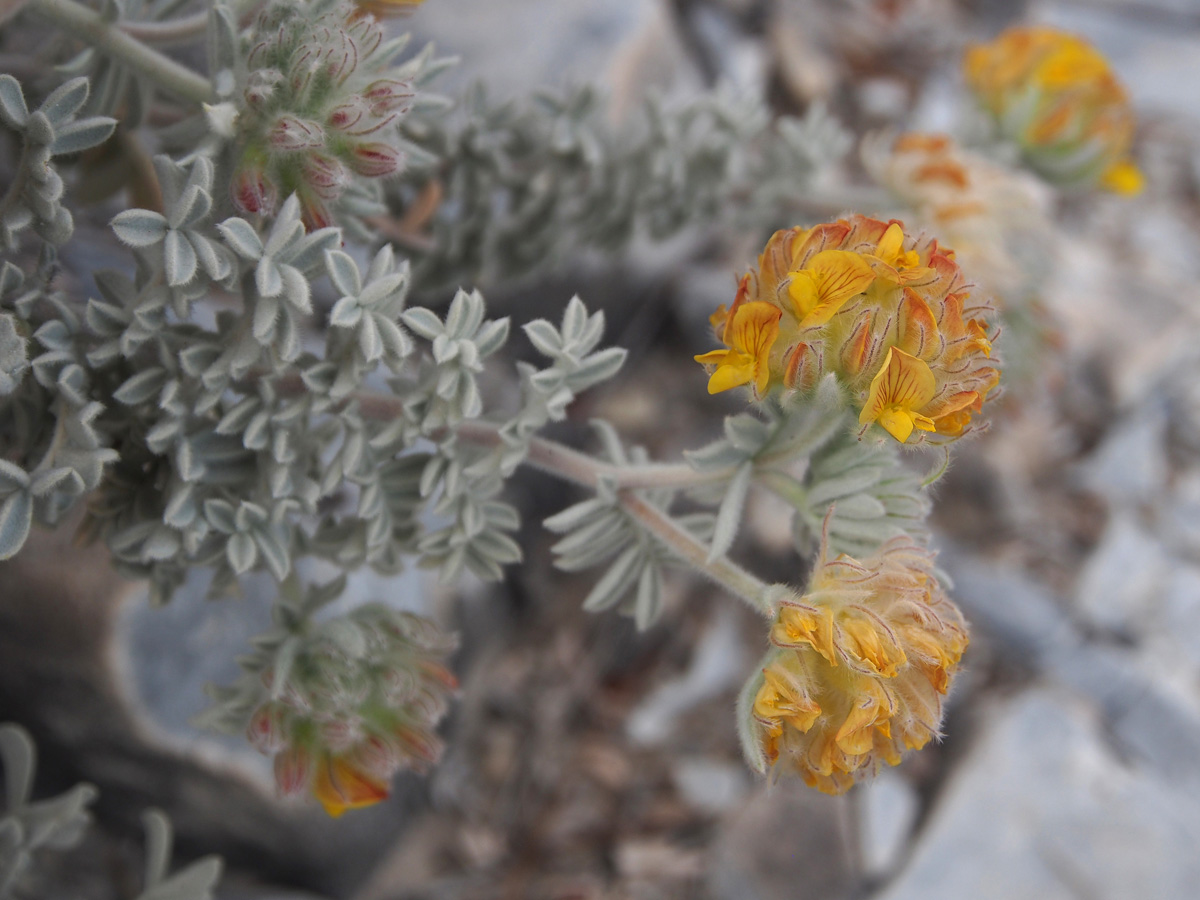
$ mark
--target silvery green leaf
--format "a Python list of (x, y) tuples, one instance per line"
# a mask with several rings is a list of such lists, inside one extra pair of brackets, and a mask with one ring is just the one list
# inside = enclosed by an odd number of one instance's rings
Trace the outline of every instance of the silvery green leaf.
[(888, 509), (881, 500), (866, 493), (862, 493), (839, 499), (836, 506), (835, 518), (867, 520), (881, 518), (887, 515)]
[(218, 1), (211, 6), (209, 13), (209, 20), (207, 30), (209, 72), (216, 72), (235, 69), (238, 62), (238, 46), (236, 18), (226, 3)]
[(367, 362), (373, 362), (377, 360), (383, 355), (384, 347), (379, 331), (375, 323), (375, 317), (369, 314), (363, 314), (357, 330), (357, 338), (360, 353)]
[(105, 117), (93, 117), (70, 123), (56, 129), (54, 142), (51, 146), (51, 152), (55, 155), (73, 154), (98, 145), (109, 139), (115, 128), (116, 120)]
[(260, 343), (267, 343), (274, 331), (276, 322), (280, 314), (280, 304), (278, 298), (271, 296), (260, 296), (254, 306), (252, 333)]
[(484, 357), (489, 356), (505, 344), (508, 338), (510, 327), (510, 321), (508, 316), (500, 319), (487, 322), (482, 325), (475, 334), (473, 342), (479, 356)]
[(510, 537), (496, 530), (490, 529), (483, 531), (477, 535), (473, 542), (473, 547), (490, 559), (501, 565), (505, 565), (518, 563), (522, 560), (523, 556), (520, 546)]
[(252, 568), (257, 560), (258, 552), (255, 541), (247, 532), (237, 532), (231, 536), (226, 545), (226, 555), (230, 566), (236, 574), (244, 574)]
[(243, 219), (234, 217), (227, 219), (216, 227), (228, 246), (241, 257), (248, 260), (257, 260), (262, 256), (263, 246), (260, 238), (254, 228)]
[(536, 319), (524, 325), (523, 329), (534, 347), (545, 356), (556, 358), (562, 351), (562, 343), (558, 331), (551, 323), (544, 319)]
[(644, 566), (638, 577), (634, 609), (636, 627), (640, 630), (644, 630), (656, 622), (662, 612), (662, 586), (661, 571), (658, 565), (651, 563)]
[(565, 343), (573, 343), (578, 341), (587, 326), (588, 314), (585, 306), (577, 295), (571, 298), (564, 312), (563, 323), (561, 331)]
[(4, 764), (7, 807), (11, 810), (19, 810), (28, 802), (32, 788), (36, 766), (33, 742), (26, 731), (18, 725), (0, 723), (0, 757)]
[(126, 380), (113, 394), (114, 399), (123, 404), (133, 406), (148, 402), (156, 396), (166, 382), (169, 374), (165, 369), (156, 366), (140, 372)]
[(727, 439), (737, 448), (749, 454), (757, 453), (769, 437), (769, 432), (767, 424), (761, 420), (749, 414), (742, 414), (726, 417), (724, 427)]
[(747, 454), (727, 440), (721, 439), (707, 445), (699, 449), (684, 451), (684, 457), (693, 467), (702, 472), (726, 468), (739, 464), (746, 459)]
[(198, 260), (194, 248), (182, 232), (168, 229), (163, 239), (163, 251), (164, 267), (167, 283), (171, 286), (181, 286), (190, 281), (196, 274)]
[(52, 92), (41, 105), (39, 109), (50, 121), (56, 127), (64, 123), (78, 112), (88, 98), (89, 84), (87, 77), (78, 77), (67, 81)]
[(583, 609), (590, 612), (597, 612), (616, 606), (632, 588), (638, 579), (644, 563), (644, 552), (640, 546), (634, 545), (621, 552), (613, 561), (586, 597), (582, 605)]
[(12, 76), (8, 74), (0, 74), (0, 120), (13, 130), (22, 131), (29, 117), (29, 113), (20, 83)]
[(146, 842), (144, 866), (144, 886), (149, 889), (159, 884), (165, 877), (170, 863), (173, 830), (169, 819), (158, 809), (151, 809), (143, 813), (142, 819), (146, 834)]
[(283, 291), (283, 278), (279, 267), (270, 255), (264, 255), (259, 262), (255, 272), (256, 288), (259, 294), (264, 297), (276, 297)]
[(231, 274), (232, 266), (228, 253), (218, 245), (202, 235), (192, 231), (185, 234), (196, 253), (200, 265), (210, 280), (219, 282), (223, 281)]
[(57, 490), (61, 490), (74, 494), (81, 493), (84, 488), (83, 481), (75, 470), (69, 467), (56, 467), (38, 475), (34, 478), (30, 487), (30, 492), (36, 497), (40, 497)]
[(357, 297), (345, 296), (336, 302), (330, 313), (329, 319), (330, 325), (334, 327), (349, 328), (355, 327), (363, 316), (363, 312), (357, 301)]
[(300, 271), (290, 265), (281, 267), (281, 272), (283, 283), (282, 295), (284, 300), (294, 309), (301, 314), (308, 314), (312, 311), (310, 286), (308, 281)]
[(288, 551), (284, 543), (271, 534), (263, 530), (257, 530), (253, 533), (255, 542), (262, 557), (277, 580), (283, 580), (287, 575), (290, 569), (290, 563)]
[(598, 498), (590, 498), (579, 503), (575, 504), (544, 520), (543, 526), (554, 533), (565, 533), (571, 531), (580, 526), (587, 520), (599, 514), (612, 512), (612, 504)]
[(326, 267), (331, 280), (335, 287), (345, 296), (357, 297), (362, 290), (362, 284), (358, 266), (349, 255), (341, 251), (334, 250), (325, 252)]
[(746, 497), (754, 471), (754, 463), (748, 460), (739, 467), (728, 485), (716, 518), (712, 540), (707, 560), (710, 563), (725, 555), (736, 537), (740, 523)]
[(415, 307), (404, 312), (401, 317), (404, 323), (415, 332), (426, 339), (432, 341), (443, 333), (442, 323), (432, 311), (422, 307)]
[(569, 383), (574, 390), (579, 392), (611, 378), (620, 370), (627, 356), (627, 349), (616, 347), (612, 347), (588, 356), (581, 366), (569, 375)]
[(809, 504), (815, 509), (839, 498), (864, 491), (878, 482), (883, 472), (881, 467), (865, 466), (853, 469), (841, 476), (829, 479), (821, 479), (811, 486), (808, 493)]
[(739, 692), (735, 712), (737, 732), (745, 761), (749, 767), (760, 774), (767, 774), (768, 762), (758, 735), (759, 726), (753, 712), (755, 700), (763, 682), (763, 672), (766, 660), (764, 664), (756, 667)]
[(32, 495), (23, 489), (8, 495), (0, 506), (0, 560), (10, 559), (19, 551), (28, 537), (32, 522), (33, 500)]
[(233, 505), (226, 501), (218, 499), (209, 499), (204, 502), (204, 514), (208, 522), (220, 531), (227, 534), (233, 533), (236, 529), (234, 517), (235, 513)]
[(131, 247), (137, 248), (150, 246), (164, 240), (168, 229), (167, 220), (160, 214), (149, 210), (135, 209), (120, 213), (109, 223), (119, 240)]

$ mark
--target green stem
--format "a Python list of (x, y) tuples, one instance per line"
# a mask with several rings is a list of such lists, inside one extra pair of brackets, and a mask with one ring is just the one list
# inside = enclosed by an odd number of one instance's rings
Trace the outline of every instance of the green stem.
[(62, 29), (153, 80), (156, 85), (180, 98), (199, 103), (208, 102), (215, 99), (211, 85), (208, 79), (142, 43), (116, 25), (105, 21), (99, 14), (72, 0), (30, 0), (27, 9), (58, 25)]

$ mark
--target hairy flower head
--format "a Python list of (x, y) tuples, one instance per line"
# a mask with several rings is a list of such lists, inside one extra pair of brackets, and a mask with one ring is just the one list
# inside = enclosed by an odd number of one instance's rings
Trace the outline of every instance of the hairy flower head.
[(407, 81), (391, 76), (389, 66), (401, 44), (387, 41), (373, 12), (414, 4), (338, 2), (313, 10), (297, 0), (271, 0), (259, 15), (253, 33), (237, 130), (238, 157), (232, 182), (232, 199), (241, 213), (272, 213), (278, 198), (297, 194), (309, 229), (332, 223), (330, 209), (349, 186), (353, 175), (379, 179), (401, 170), (405, 158), (399, 146), (397, 125), (410, 108), (414, 90)]
[(1018, 27), (1007, 30), (991, 43), (970, 47), (963, 60), (967, 82), (985, 109), (993, 116), (1002, 134), (1019, 145), (1030, 165), (1050, 181), (1065, 185), (1098, 184), (1124, 195), (1140, 192), (1144, 178), (1130, 157), (1136, 121), (1125, 91), (1102, 56), (1094, 47), (1075, 35), (1044, 27)]
[(952, 440), (966, 432), (1000, 377), (991, 360), (992, 308), (986, 300), (975, 298), (952, 254), (932, 239), (911, 237), (900, 222), (853, 216), (833, 223), (778, 231), (769, 241), (756, 266), (742, 278), (732, 307), (712, 316), (714, 331), (726, 348), (695, 357), (700, 362), (715, 368), (708, 384), (712, 393), (751, 383), (760, 398), (773, 388), (805, 392), (830, 373), (844, 385), (865, 429), (877, 424), (902, 443)]
[(283, 795), (309, 791), (332, 817), (386, 799), (393, 774), (403, 768), (425, 769), (439, 758), (441, 745), (433, 730), (456, 683), (441, 661), (454, 644), (429, 621), (373, 604), (355, 610), (348, 619), (326, 623), (305, 639), (287, 673), (268, 669), (262, 677), (272, 696), (251, 714), (247, 737), (259, 751), (273, 756), (277, 787)]
[(826, 540), (807, 593), (799, 597), (784, 588), (770, 631), (772, 645), (760, 673), (751, 680), (747, 706), (749, 755), (776, 774), (797, 774), (808, 784), (828, 793), (844, 793), (860, 776), (876, 771), (881, 764), (897, 765), (906, 750), (919, 749), (939, 733), (944, 698), (968, 640), (965, 622), (934, 574), (932, 556), (905, 536), (889, 540), (876, 555), (861, 562), (846, 556), (826, 560)]
[(908, 133), (897, 136), (885, 134), (864, 142), (862, 161), (873, 177), (914, 212), (918, 221), (954, 249), (956, 261), (977, 281), (1008, 302), (1036, 294), (1048, 264), (1047, 255), (1053, 240), (1049, 188), (1027, 172), (1007, 167), (963, 148), (944, 134)]

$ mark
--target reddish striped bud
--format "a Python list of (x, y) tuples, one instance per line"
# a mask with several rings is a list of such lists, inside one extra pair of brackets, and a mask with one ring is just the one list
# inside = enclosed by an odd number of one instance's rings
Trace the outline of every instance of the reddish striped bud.
[(239, 211), (246, 214), (257, 214), (270, 215), (275, 211), (278, 201), (278, 193), (273, 182), (269, 179), (261, 166), (249, 165), (242, 167), (235, 172), (231, 182), (231, 199)]
[(251, 745), (257, 750), (265, 754), (271, 754), (284, 745), (283, 722), (282, 712), (275, 704), (267, 703), (259, 707), (252, 716), (247, 728), (247, 737)]
[(268, 135), (268, 142), (273, 150), (281, 152), (294, 152), (322, 148), (325, 143), (325, 132), (319, 123), (289, 115), (283, 115), (278, 118)]
[(305, 156), (302, 165), (303, 177), (316, 195), (325, 200), (332, 200), (340, 196), (350, 179), (350, 174), (340, 161), (326, 154), (314, 153)]
[(274, 774), (277, 788), (282, 795), (291, 796), (306, 790), (311, 780), (313, 768), (313, 758), (306, 748), (299, 747), (290, 747), (278, 753), (274, 758)]
[(403, 155), (399, 150), (380, 142), (357, 144), (352, 149), (348, 163), (355, 172), (366, 177), (383, 177), (396, 173), (402, 167)]
[(381, 79), (368, 84), (362, 95), (371, 106), (371, 111), (377, 115), (396, 112), (404, 113), (409, 110), (414, 93), (409, 83), (403, 80), (391, 79)]

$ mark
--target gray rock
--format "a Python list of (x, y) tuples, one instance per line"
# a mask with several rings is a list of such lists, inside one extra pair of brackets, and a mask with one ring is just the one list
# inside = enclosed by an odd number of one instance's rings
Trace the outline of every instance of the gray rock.
[(1038, 687), (993, 710), (974, 749), (950, 781), (905, 871), (877, 900), (934, 900), (969, 897), (975, 900), (1075, 900), (1079, 897), (1154, 900), (1191, 900), (1200, 875), (1200, 859), (1194, 851), (1200, 838), (1200, 801), (1195, 792), (1183, 791), (1155, 770), (1122, 761), (1104, 742), (1102, 725), (1085, 705), (1062, 692)]
[(1077, 589), (1077, 607), (1092, 624), (1105, 630), (1133, 635), (1141, 634), (1152, 625), (1151, 615), (1158, 603), (1173, 565), (1159, 541), (1140, 526), (1133, 515), (1119, 512), (1110, 522), (1102, 539), (1081, 573)]

